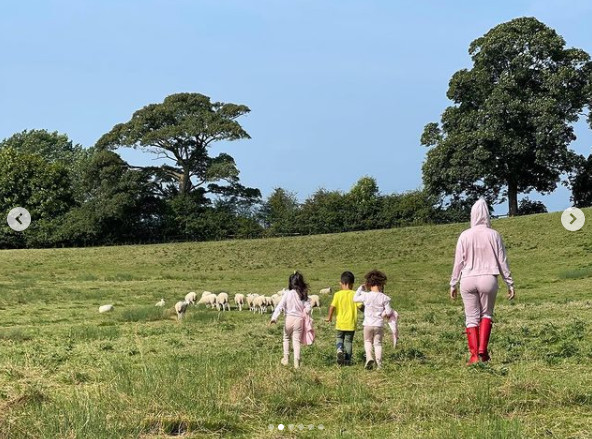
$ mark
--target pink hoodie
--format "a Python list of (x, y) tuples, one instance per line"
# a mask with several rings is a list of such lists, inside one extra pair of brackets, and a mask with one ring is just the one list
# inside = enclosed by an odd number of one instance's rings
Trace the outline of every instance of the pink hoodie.
[(501, 275), (509, 288), (514, 284), (509, 268), (504, 245), (500, 234), (491, 227), (489, 211), (487, 204), (484, 199), (479, 199), (471, 208), (471, 228), (462, 232), (457, 242), (454, 265), (450, 282), (450, 286), (456, 286), (461, 277), (466, 277), (484, 275)]

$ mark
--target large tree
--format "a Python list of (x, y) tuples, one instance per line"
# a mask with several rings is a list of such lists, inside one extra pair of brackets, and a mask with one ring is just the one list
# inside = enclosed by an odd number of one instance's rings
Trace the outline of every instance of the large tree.
[(568, 147), (575, 138), (573, 127), (586, 103), (586, 88), (589, 81), (590, 57), (584, 50), (565, 47), (565, 41), (555, 31), (534, 18), (518, 18), (497, 26), (470, 44), (469, 50), (474, 66), (457, 72), (451, 77), (447, 97), (455, 103), (443, 112), (440, 123), (427, 123), (420, 142), (431, 148), (423, 165), (423, 178), (425, 186), (431, 193), (449, 197), (453, 203), (463, 199), (484, 196), (493, 202), (509, 201), (509, 215), (518, 214), (518, 194), (532, 192), (549, 193), (555, 190), (562, 174), (573, 169), (576, 156)]
[(112, 130), (101, 137), (97, 143), (96, 147), (113, 149), (121, 147), (139, 148), (154, 153), (159, 157), (171, 160), (173, 165), (164, 165), (154, 172), (163, 180), (175, 181), (174, 192), (184, 196), (197, 189), (206, 192), (227, 196), (231, 193), (240, 196), (245, 193), (253, 196), (253, 192), (240, 185), (235, 161), (230, 155), (223, 153), (211, 158), (208, 151), (216, 141), (229, 141), (251, 138), (236, 120), (250, 111), (247, 106), (229, 103), (211, 102), (209, 97), (195, 93), (181, 93), (168, 96), (162, 103), (148, 105), (134, 113), (128, 122), (115, 125)]

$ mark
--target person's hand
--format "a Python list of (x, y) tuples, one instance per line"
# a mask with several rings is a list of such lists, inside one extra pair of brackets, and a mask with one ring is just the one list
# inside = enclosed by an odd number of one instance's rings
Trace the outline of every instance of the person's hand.
[(515, 296), (515, 291), (514, 287), (510, 287), (508, 290), (508, 294), (507, 296), (508, 300), (513, 300)]
[(328, 318), (324, 320), (326, 321), (324, 322), (331, 323), (332, 321), (332, 320)]
[(455, 286), (451, 286), (450, 289), (450, 297), (451, 299), (455, 299), (457, 296), (457, 287)]

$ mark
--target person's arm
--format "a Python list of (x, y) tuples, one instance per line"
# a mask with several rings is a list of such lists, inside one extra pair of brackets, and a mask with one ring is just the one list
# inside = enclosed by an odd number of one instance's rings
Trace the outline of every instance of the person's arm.
[(307, 299), (304, 304), (304, 312), (309, 315), (311, 315), (312, 311), (312, 307), (311, 304), (310, 299)]
[(462, 239), (462, 234), (458, 239), (455, 252), (455, 256), (451, 278), (450, 283), (450, 294), (451, 298), (455, 298), (457, 294), (457, 284), (460, 280), (461, 272), (464, 266), (464, 251)]
[(361, 285), (354, 294), (353, 301), (359, 303), (363, 303), (365, 298), (365, 292), (364, 287), (365, 286)]
[(332, 304), (329, 308), (328, 316), (326, 320), (326, 322), (332, 322), (332, 318), (335, 310), (335, 308)]
[(505, 246), (501, 237), (498, 233), (497, 238), (497, 255), (498, 263), (502, 277), (508, 288), (508, 299), (513, 299), (515, 295), (514, 283), (509, 266), (507, 259), (507, 256)]
[(391, 297), (390, 299), (387, 295), (386, 297), (384, 307), (385, 309), (384, 314), (386, 317), (390, 317), (390, 316), (393, 312), (393, 310), (390, 305)]
[(281, 299), (274, 311), (271, 318), (270, 324), (276, 323), (279, 316), (282, 310), (286, 308), (287, 294), (287, 292), (283, 294)]

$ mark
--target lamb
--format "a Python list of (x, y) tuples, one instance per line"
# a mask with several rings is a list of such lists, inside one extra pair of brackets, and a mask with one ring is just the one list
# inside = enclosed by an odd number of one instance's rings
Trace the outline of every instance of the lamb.
[(271, 298), (274, 309), (275, 309), (281, 300), (281, 295), (277, 293), (273, 295), (272, 294)]
[(163, 307), (165, 304), (164, 298), (160, 298), (162, 299), (156, 303), (155, 306), (159, 307)]
[(195, 304), (197, 299), (197, 294), (194, 292), (189, 292), (185, 297), (185, 301), (189, 303), (190, 304)]
[(189, 304), (189, 302), (185, 300), (181, 301), (180, 301), (175, 304), (175, 310), (177, 314), (177, 318), (179, 322), (183, 317), (186, 311)]
[(332, 288), (330, 287), (326, 288), (324, 288), (319, 291), (319, 294), (331, 294), (332, 292)]
[(316, 307), (318, 307), (320, 311), (321, 304), (320, 303), (320, 299), (318, 295), (310, 295), (309, 298), (311, 305), (311, 312), (312, 314), (312, 310)]
[(239, 311), (242, 311), (242, 308), (245, 301), (245, 296), (242, 294), (235, 294), (234, 299), (234, 301)]
[(106, 304), (108, 305), (103, 305), (99, 307), (98, 311), (100, 312), (98, 313), (103, 313), (110, 312), (114, 310), (114, 306), (111, 304)]
[(216, 305), (219, 312), (221, 306), (223, 312), (226, 306), (230, 312), (230, 306), (228, 298), (228, 294), (224, 292), (220, 292), (222, 293), (219, 293), (216, 299)]

